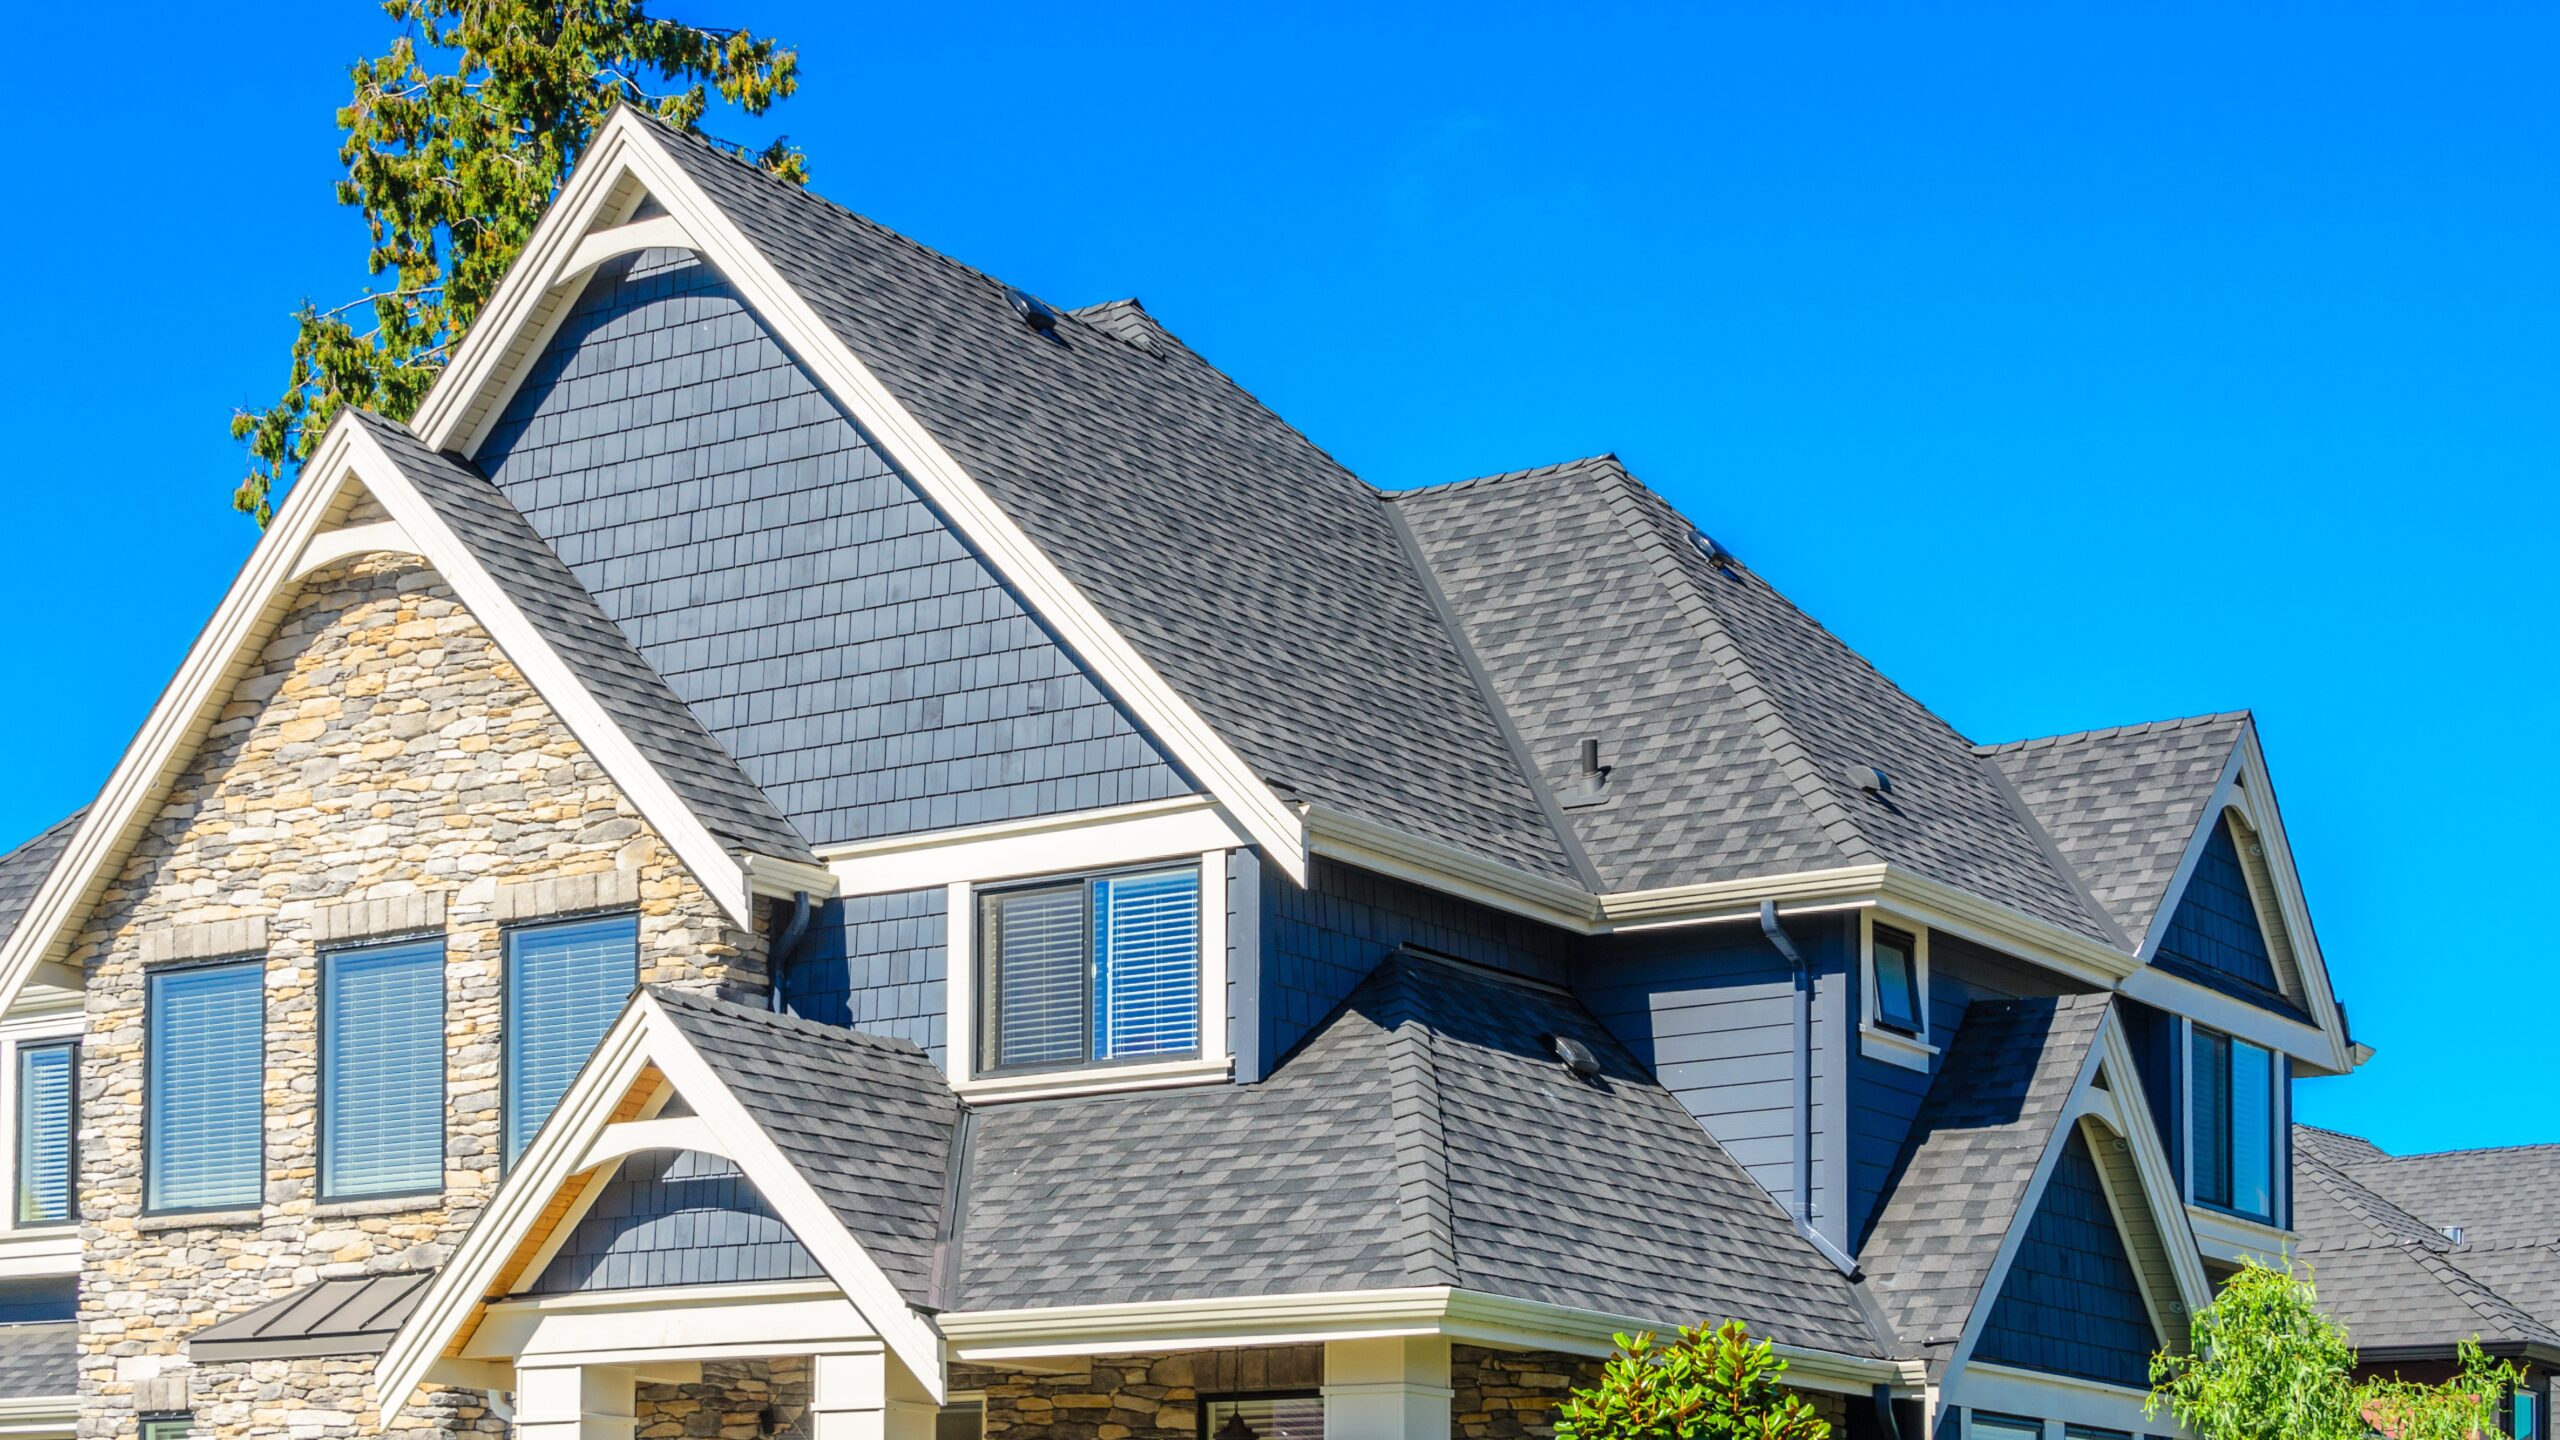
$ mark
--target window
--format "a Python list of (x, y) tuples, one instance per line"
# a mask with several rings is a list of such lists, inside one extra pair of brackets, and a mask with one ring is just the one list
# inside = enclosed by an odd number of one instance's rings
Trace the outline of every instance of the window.
[(192, 1440), (198, 1433), (190, 1415), (144, 1417), (139, 1423), (139, 1440)]
[(2042, 1422), (2034, 1419), (1994, 1415), (1974, 1411), (1970, 1416), (1970, 1440), (2042, 1440), (2044, 1431)]
[(1320, 1393), (1303, 1393), (1209, 1397), (1200, 1412), (1202, 1440), (1324, 1440), (1324, 1407)]
[(528, 927), (507, 935), (504, 1039), (506, 1054), (504, 1097), (506, 1155), (510, 1164), (529, 1143), (626, 1004), (638, 981), (636, 916), (620, 916)]
[(331, 953), (322, 957), (320, 1005), (320, 1187), (323, 1200), (433, 1192), (442, 1187), (444, 1139), (444, 944), (438, 939)]
[(262, 1196), (263, 964), (248, 962), (154, 973), (147, 983), (146, 1209), (159, 1211), (257, 1206)]
[(2066, 1440), (2134, 1440), (2130, 1431), (2080, 1425), (2066, 1425), (2064, 1432)]
[(981, 1050), (985, 1069), (1014, 1070), (1194, 1055), (1200, 1044), (1200, 873), (1196, 865), (1005, 891), (982, 896), (981, 933), (986, 958), (983, 991), (989, 1000)]
[(1874, 1018), (1877, 1025), (1904, 1035), (1918, 1037), (1922, 1032), (1916, 941), (1907, 934), (1878, 924), (1872, 928), (1871, 950), (1874, 988)]
[(2510, 1396), (2508, 1433), (2516, 1440), (2540, 1440), (2541, 1397), (2535, 1390), (2519, 1388)]
[(2191, 1123), (2195, 1201), (2251, 1218), (2272, 1221), (2275, 1216), (2273, 1158), (2276, 1152), (2276, 1056), (2262, 1047), (2196, 1025), (2190, 1048)]
[(17, 1048), (15, 1136), (16, 1197), (14, 1215), (18, 1225), (56, 1224), (72, 1221), (76, 1170), (76, 1110), (77, 1044), (66, 1041), (23, 1044)]
[(935, 1424), (935, 1440), (982, 1440), (985, 1428), (984, 1422), (985, 1408), (983, 1399), (954, 1398), (937, 1412)]

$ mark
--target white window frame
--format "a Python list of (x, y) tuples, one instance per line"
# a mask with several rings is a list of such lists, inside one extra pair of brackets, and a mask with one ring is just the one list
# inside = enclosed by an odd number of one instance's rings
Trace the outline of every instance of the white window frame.
[[(946, 1066), (954, 1091), (976, 1103), (1146, 1089), (1225, 1081), (1233, 1072), (1227, 1032), (1228, 872), (1230, 852), (1226, 849), (1126, 855), (1096, 846), (1084, 864), (1043, 873), (949, 881), (946, 896)], [(977, 1073), (981, 1012), (979, 949), (980, 898), (983, 894), (1051, 882), (1066, 882), (1109, 871), (1157, 865), (1196, 865), (1200, 887), (1199, 1055), (1161, 1062), (1107, 1063), (1031, 1073)]]
[[(80, 1226), (77, 1221), (77, 1163), (82, 1148), (75, 1133), (74, 1220), (22, 1225), (17, 1218), (18, 1110), (19, 1051), (23, 1047), (85, 1041), (84, 1016), (76, 1011), (69, 1014), (48, 1014), (0, 1022), (0, 1154), (7, 1181), (5, 1195), (0, 1197), (0, 1244), (13, 1256), (24, 1248), (48, 1248), (46, 1242), (67, 1246), (76, 1256)], [(0, 1274), (19, 1272), (0, 1262)], [(75, 1070), (72, 1089), (76, 1097), (79, 1077)]]
[(1883, 925), (1912, 938), (1916, 1018), (1920, 1027), (1918, 1035), (1906, 1035), (1876, 1024), (1878, 994), (1874, 931), (1880, 922), (1877, 911), (1871, 907), (1860, 911), (1859, 960), (1861, 999), (1859, 1026), (1861, 1052), (1868, 1058), (1926, 1074), (1941, 1051), (1930, 1039), (1930, 929), (1925, 925), (1890, 913), (1880, 918)]

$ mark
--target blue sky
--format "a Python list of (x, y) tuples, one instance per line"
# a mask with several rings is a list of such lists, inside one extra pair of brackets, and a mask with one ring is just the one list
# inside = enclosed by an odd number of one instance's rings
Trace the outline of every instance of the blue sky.
[[(1963, 731), (1982, 741), (2245, 706), (2257, 711), (2327, 953), (2376, 1064), (2300, 1090), (2301, 1113), (2405, 1149), (2560, 1140), (2560, 1049), (2543, 1040), (2545, 824), (2526, 783), (2553, 757), (2554, 484), (2560, 469), (2560, 114), (2547, 83), (2560, 17), (2550, 6), (1803, 6), (1332, 8), (997, 9), (674, 0), (669, 14), (778, 32), (803, 50), (805, 91), (764, 122), (715, 125), (742, 140), (784, 129), (805, 147), (820, 191), (1064, 305), (1130, 294), (1365, 477), (1403, 487), (1611, 450)], [(0, 831), (18, 838), (84, 801), (110, 768), (255, 538), (226, 502), (239, 463), (226, 415), (273, 397), (295, 301), (339, 302), (361, 287), (361, 229), (329, 196), (346, 65), (389, 38), (371, 5), (333, 0), (264, 26), (226, 8), (133, 6), (119, 20), (184, 73), (101, 96), (84, 71), (29, 67), (18, 110), (48, 119), (17, 146), (0, 406), (22, 450), (0, 720), (17, 763), (0, 786)]]

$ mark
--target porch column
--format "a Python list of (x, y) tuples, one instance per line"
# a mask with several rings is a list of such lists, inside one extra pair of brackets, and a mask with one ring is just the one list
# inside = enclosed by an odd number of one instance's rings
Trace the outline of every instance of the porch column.
[(809, 1440), (932, 1440), (938, 1408), (901, 1365), (888, 1357), (881, 1347), (813, 1355), (812, 1359)]
[(1452, 1415), (1450, 1344), (1444, 1337), (1428, 1336), (1328, 1342), (1325, 1347), (1323, 1392), (1326, 1440), (1450, 1440)]
[(514, 1431), (523, 1440), (633, 1440), (636, 1424), (636, 1376), (629, 1366), (519, 1366), (516, 1372)]

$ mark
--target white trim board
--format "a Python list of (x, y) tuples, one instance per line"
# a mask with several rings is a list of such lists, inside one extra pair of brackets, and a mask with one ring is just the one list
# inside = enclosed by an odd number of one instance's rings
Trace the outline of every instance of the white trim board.
[[(612, 1163), (620, 1143), (635, 1133), (615, 1126), (662, 1126), (667, 1122), (615, 1119), (615, 1112), (653, 1070), (664, 1080), (649, 1106), (677, 1095), (800, 1241), (864, 1325), (938, 1402), (944, 1392), (941, 1339), (707, 1064), (654, 997), (643, 991), (633, 999), (423, 1296), (376, 1365), (378, 1414), (387, 1427), (446, 1359), (496, 1361), (500, 1335), (483, 1342), (474, 1332), (504, 1298), (489, 1294), (559, 1191), (577, 1175)], [(610, 1312), (618, 1302), (664, 1311), (648, 1292), (620, 1292), (545, 1303), (551, 1311)], [(690, 1127), (639, 1132), (678, 1136), (695, 1131)], [(704, 1302), (708, 1293), (688, 1289), (684, 1304)], [(838, 1313), (821, 1302), (819, 1320)], [(719, 1358), (707, 1347), (697, 1358)]]
[(294, 600), (299, 564), (330, 531), (323, 527), (360, 485), (391, 515), (397, 536), (370, 526), (352, 527), (366, 550), (412, 550), (431, 566), (660, 837), (735, 923), (753, 926), (752, 900), (742, 863), (704, 826), (505, 592), (353, 415), (341, 414), (325, 432), (303, 474), (32, 900), (19, 926), (0, 947), (0, 1014), (10, 1009), (41, 963), (66, 957), (69, 936), (146, 825), (172, 777), (192, 758), (205, 730)]
[(1303, 881), (1306, 849), (1301, 820), (1139, 652), (844, 342), (671, 155), (652, 126), (625, 108), (608, 117), (465, 344), (422, 402), (413, 428), (432, 448), (474, 454), (504, 399), (521, 380), (522, 332), (556, 322), (590, 241), (643, 191), (667, 213), (645, 221), (653, 245), (685, 241), (735, 287), (767, 327), (972, 548), (1184, 771), (1198, 778), (1281, 868)]

